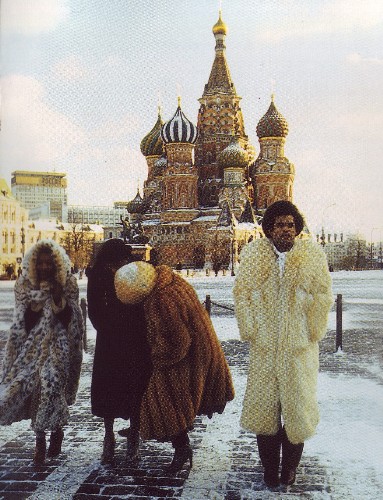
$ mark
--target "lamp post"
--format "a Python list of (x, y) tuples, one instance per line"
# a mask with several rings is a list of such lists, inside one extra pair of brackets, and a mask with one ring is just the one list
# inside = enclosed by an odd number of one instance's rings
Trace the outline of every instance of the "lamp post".
[(24, 258), (25, 250), (25, 231), (24, 226), (22, 226), (20, 232), (21, 230), (21, 242), (22, 258)]
[(324, 224), (324, 220), (325, 212), (330, 208), (337, 205), (336, 204), (335, 202), (325, 207), (322, 212), (322, 223), (321, 240), (321, 244), (324, 250), (325, 244), (325, 239)]

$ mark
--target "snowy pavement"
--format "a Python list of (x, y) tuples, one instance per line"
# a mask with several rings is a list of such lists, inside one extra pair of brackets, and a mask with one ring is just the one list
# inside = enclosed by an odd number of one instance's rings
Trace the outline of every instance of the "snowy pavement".
[[(89, 348), (85, 356), (77, 403), (72, 407), (70, 423), (66, 429), (62, 456), (36, 468), (31, 463), (34, 446), (34, 436), (27, 421), (0, 428), (0, 499), (68, 500), (73, 499), (150, 499), (167, 498), (238, 500), (285, 498), (339, 499), (377, 499), (383, 497), (383, 353), (382, 349), (383, 327), (382, 309), (383, 275), (379, 271), (363, 273), (334, 273), (334, 293), (343, 293), (347, 319), (343, 339), (343, 352), (334, 353), (334, 312), (329, 320), (329, 333), (321, 345), (321, 367), (318, 389), (321, 418), (316, 435), (306, 443), (296, 482), (293, 486), (272, 491), (264, 487), (255, 436), (240, 429), (239, 422), (242, 400), (245, 388), (248, 346), (239, 340), (235, 319), (229, 310), (213, 306), (212, 319), (230, 365), (236, 391), (235, 400), (227, 405), (225, 412), (210, 419), (198, 417), (194, 431), (190, 435), (194, 452), (193, 469), (186, 466), (177, 476), (169, 476), (163, 471), (172, 458), (172, 446), (151, 441), (142, 444), (142, 458), (138, 468), (127, 468), (124, 462), (125, 439), (117, 437), (116, 465), (112, 467), (101, 467), (99, 460), (102, 448), (103, 430), (102, 420), (91, 416), (89, 392), (95, 332), (88, 320), (87, 325)], [(196, 288), (201, 300), (209, 293), (213, 301), (231, 307), (232, 277), (194, 277), (189, 280)], [(0, 350), (3, 345), (13, 305), (12, 283), (0, 281)], [(81, 297), (86, 293), (86, 280), (80, 280)], [(118, 420), (115, 429), (123, 427), (125, 422)]]

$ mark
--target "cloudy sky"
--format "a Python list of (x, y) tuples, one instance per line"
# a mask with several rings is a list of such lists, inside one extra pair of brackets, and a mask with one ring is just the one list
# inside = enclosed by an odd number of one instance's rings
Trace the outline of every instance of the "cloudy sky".
[[(156, 122), (158, 101), (162, 104), (164, 120), (169, 119), (176, 110), (178, 93), (182, 98), (182, 107), (187, 117), (196, 123), (199, 102), (214, 59), (214, 38), (211, 30), (218, 18), (219, 0), (50, 0), (1, 0), (2, 85), (1, 174), (10, 185), (11, 172), (16, 169), (67, 172), (69, 204), (111, 205), (113, 201), (131, 199), (146, 177), (146, 162), (140, 152), (139, 143)], [(256, 125), (269, 106), (271, 93), (275, 92), (275, 104), (290, 124), (284, 153), (296, 165), (294, 200), (306, 216), (310, 229), (314, 232), (323, 225), (326, 232), (346, 232), (360, 230), (369, 240), (383, 238), (383, 0), (222, 0), (222, 14), (228, 27), (227, 58), (236, 89), (241, 98), (246, 131), (257, 152), (259, 148)]]

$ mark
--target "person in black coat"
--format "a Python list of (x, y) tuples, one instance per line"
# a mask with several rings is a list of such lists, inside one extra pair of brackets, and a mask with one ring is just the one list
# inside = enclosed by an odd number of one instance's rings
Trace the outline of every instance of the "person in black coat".
[(104, 418), (105, 434), (101, 463), (106, 464), (112, 463), (114, 458), (115, 440), (113, 426), (115, 418), (130, 419), (130, 427), (127, 437), (127, 448), (126, 457), (128, 461), (138, 461), (139, 429), (139, 419), (141, 400), (148, 383), (152, 369), (149, 346), (146, 337), (146, 326), (142, 304), (132, 305), (124, 304), (117, 299), (114, 286), (114, 275), (120, 267), (132, 261), (131, 248), (120, 239), (110, 239), (103, 244), (96, 256), (94, 265), (89, 273), (87, 294), (89, 318), (97, 332), (91, 389), (91, 400), (92, 414)]

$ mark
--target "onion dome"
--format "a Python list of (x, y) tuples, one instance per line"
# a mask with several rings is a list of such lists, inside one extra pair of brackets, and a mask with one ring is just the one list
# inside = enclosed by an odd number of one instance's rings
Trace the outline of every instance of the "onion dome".
[(276, 107), (274, 103), (274, 98), (272, 95), (272, 100), (268, 110), (264, 116), (260, 120), (256, 128), (256, 131), (259, 138), (268, 137), (286, 137), (288, 133), (288, 124), (285, 118), (279, 112)]
[(227, 35), (227, 28), (226, 24), (222, 21), (221, 14), (221, 9), (219, 12), (219, 19), (212, 29), (214, 35), (219, 34)]
[(218, 156), (218, 162), (221, 167), (246, 167), (248, 164), (248, 155), (246, 151), (241, 147), (237, 139), (233, 138), (231, 142)]
[(161, 133), (162, 140), (166, 143), (189, 143), (194, 144), (196, 141), (198, 133), (197, 128), (192, 122), (188, 120), (182, 111), (180, 105), (180, 98), (178, 98), (178, 106), (176, 112), (172, 118), (162, 126)]
[(140, 194), (139, 190), (137, 190), (137, 193), (134, 199), (128, 202), (126, 206), (128, 212), (133, 214), (141, 212), (144, 206), (144, 201)]
[(157, 122), (149, 133), (143, 138), (141, 142), (140, 147), (142, 153), (145, 157), (150, 156), (160, 156), (163, 152), (163, 145), (161, 137), (161, 130), (163, 123), (159, 109)]
[(155, 161), (153, 167), (153, 174), (156, 175), (162, 175), (163, 171), (166, 169), (167, 165), (167, 159), (165, 155), (163, 155)]

